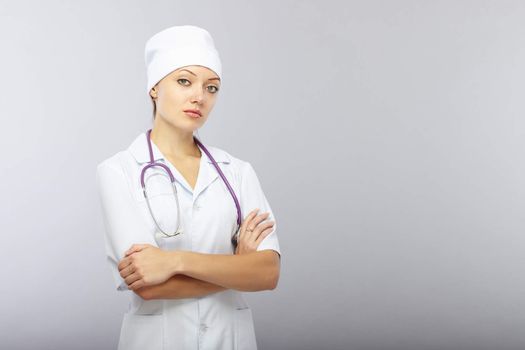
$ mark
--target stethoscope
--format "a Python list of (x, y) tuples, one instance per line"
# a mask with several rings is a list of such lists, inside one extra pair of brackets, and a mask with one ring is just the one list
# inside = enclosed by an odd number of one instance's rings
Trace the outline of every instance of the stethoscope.
[[(147, 132), (147, 140), (150, 158), (150, 160), (148, 164), (144, 166), (141, 172), (141, 184), (150, 214), (158, 230), (167, 237), (173, 237), (183, 233), (181, 222), (180, 209), (177, 190), (175, 184), (175, 178), (167, 165), (160, 163), (154, 161), (153, 153), (150, 136), (152, 130), (150, 128)], [(144, 177), (147, 169), (153, 167), (160, 167), (168, 173), (176, 203), (177, 211), (177, 223), (175, 231), (173, 233), (164, 231), (160, 226), (154, 216), (148, 197), (145, 185)], [(235, 203), (237, 214), (237, 229), (232, 237), (232, 243), (236, 248), (239, 231), (241, 224), (241, 210), (239, 202), (234, 191), (215, 160), (210, 153), (200, 141), (193, 135), (194, 140), (198, 146), (202, 149), (212, 162), (218, 173), (228, 189)]]

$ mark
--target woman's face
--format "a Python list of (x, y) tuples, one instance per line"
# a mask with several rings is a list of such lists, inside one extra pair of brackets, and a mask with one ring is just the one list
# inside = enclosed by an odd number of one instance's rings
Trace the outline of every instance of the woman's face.
[[(166, 76), (160, 81), (150, 91), (150, 95), (156, 99), (156, 118), (161, 118), (163, 122), (170, 124), (175, 127), (184, 131), (191, 132), (201, 127), (206, 121), (215, 103), (220, 86), (220, 81), (217, 75), (210, 69), (202, 66), (194, 65), (179, 68)], [(200, 111), (201, 117), (184, 111), (195, 110)]]

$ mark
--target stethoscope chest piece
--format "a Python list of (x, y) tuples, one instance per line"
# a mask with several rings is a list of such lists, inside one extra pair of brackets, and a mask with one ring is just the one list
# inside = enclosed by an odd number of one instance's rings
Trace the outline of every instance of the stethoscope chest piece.
[(237, 229), (235, 233), (235, 234), (232, 235), (231, 242), (233, 246), (234, 253), (237, 247), (239, 238), (240, 231), (240, 227), (241, 226), (237, 225)]

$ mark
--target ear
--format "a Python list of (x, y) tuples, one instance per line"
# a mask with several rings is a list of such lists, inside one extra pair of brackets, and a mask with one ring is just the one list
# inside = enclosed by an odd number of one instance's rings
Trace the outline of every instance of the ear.
[(150, 94), (149, 92), (151, 98), (154, 100), (157, 98), (157, 91), (156, 86), (154, 87), (150, 90)]

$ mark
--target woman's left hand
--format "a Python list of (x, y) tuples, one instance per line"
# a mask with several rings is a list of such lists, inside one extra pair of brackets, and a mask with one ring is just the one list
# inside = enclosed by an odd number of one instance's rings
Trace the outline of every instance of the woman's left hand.
[(235, 250), (235, 254), (244, 254), (257, 251), (257, 249), (262, 240), (272, 232), (274, 224), (274, 221), (265, 221), (269, 216), (269, 212), (258, 215), (256, 215), (260, 209), (255, 209), (248, 214), (242, 223), (239, 232), (238, 242)]
[(170, 278), (174, 273), (169, 269), (171, 256), (167, 252), (149, 244), (135, 244), (125, 253), (125, 257), (119, 262), (118, 267), (120, 275), (124, 278), (129, 289), (134, 290), (146, 286), (159, 284), (164, 282)]

